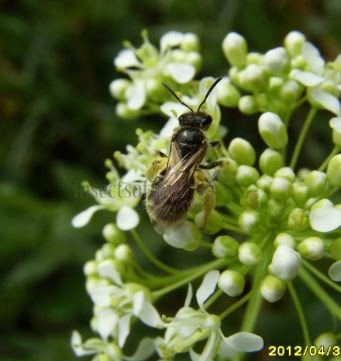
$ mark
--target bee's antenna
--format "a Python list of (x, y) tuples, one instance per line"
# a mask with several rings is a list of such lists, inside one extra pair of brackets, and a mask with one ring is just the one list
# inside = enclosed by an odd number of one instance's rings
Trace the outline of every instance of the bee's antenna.
[(185, 106), (189, 109), (190, 109), (193, 114), (193, 109), (181, 100), (176, 94), (167, 84), (163, 83), (161, 84), (178, 100), (181, 104)]
[(207, 92), (203, 100), (200, 104), (197, 111), (198, 113), (201, 107), (206, 101), (208, 97), (217, 84), (222, 80), (222, 77), (220, 77), (216, 79)]

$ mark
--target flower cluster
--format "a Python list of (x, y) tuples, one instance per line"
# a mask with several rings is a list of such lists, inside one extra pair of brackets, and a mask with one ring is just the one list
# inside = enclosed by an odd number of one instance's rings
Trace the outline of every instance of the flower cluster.
[[(129, 43), (115, 59), (114, 64), (127, 78), (115, 80), (110, 85), (111, 94), (118, 100), (117, 113), (123, 118), (153, 113), (160, 113), (169, 118), (158, 134), (137, 129), (138, 142), (137, 146), (127, 145), (127, 153), (114, 152), (114, 158), (127, 173), (121, 177), (111, 161), (107, 160), (109, 186), (102, 192), (85, 183), (85, 187), (99, 203), (74, 217), (73, 226), (80, 227), (86, 225), (97, 210), (107, 210), (116, 214), (116, 222), (105, 225), (103, 232), (106, 243), (85, 266), (86, 288), (94, 304), (91, 326), (98, 337), (84, 341), (76, 331), (72, 336), (72, 345), (77, 355), (93, 354), (96, 361), (145, 360), (155, 353), (163, 361), (173, 361), (179, 353), (188, 353), (192, 361), (239, 360), (238, 352), (258, 352), (263, 346), (263, 338), (253, 333), (262, 302), (276, 303), (288, 292), (296, 309), (306, 346), (313, 344), (308, 328), (305, 315), (293, 282), (296, 278), (303, 282), (337, 320), (341, 318), (338, 304), (320, 283), (334, 291), (341, 291), (336, 282), (341, 281), (341, 206), (338, 196), (341, 186), (341, 114), (339, 98), (341, 90), (341, 55), (331, 63), (324, 60), (315, 46), (301, 33), (294, 31), (285, 36), (284, 44), (263, 54), (248, 51), (247, 41), (238, 33), (228, 33), (222, 44), (223, 52), (231, 66), (224, 77), (210, 94), (202, 108), (214, 120), (206, 133), (208, 141), (219, 144), (208, 149), (204, 162), (220, 165), (206, 172), (214, 188), (214, 206), (206, 218), (205, 211), (207, 200), (204, 194), (195, 191), (190, 208), (184, 220), (163, 230), (159, 236), (166, 244), (187, 253), (203, 248), (212, 259), (194, 267), (180, 270), (162, 262), (146, 246), (148, 240), (140, 236), (138, 226), (143, 215), (135, 208), (154, 185), (156, 164), (162, 152), (161, 163), (169, 156), (171, 137), (179, 126), (178, 117), (189, 110), (184, 104), (177, 103), (162, 85), (164, 81), (181, 95), (181, 102), (196, 110), (215, 79), (211, 77), (193, 80), (201, 62), (198, 38), (190, 33), (169, 32), (162, 37), (159, 50), (151, 44), (144, 32), (142, 46), (136, 49)], [(316, 169), (296, 168), (309, 127), (320, 110), (330, 115), (331, 152)], [(258, 152), (250, 142), (243, 138), (224, 139), (228, 125), (221, 113), (222, 107), (237, 107), (243, 115), (258, 113), (258, 131), (265, 148)], [(172, 315), (160, 313), (156, 307), (165, 296), (186, 285), (189, 290), (184, 305)], [(126, 345), (137, 321), (154, 330), (137, 344), (133, 356), (127, 356)], [(241, 328), (226, 338), (221, 330), (232, 312), (245, 305), (246, 309)], [(290, 139), (288, 127), (296, 109), (304, 104), (303, 109), (309, 108), (301, 131), (296, 140)], [(166, 275), (151, 274), (141, 266), (130, 245), (134, 240), (146, 259)], [(315, 341), (316, 346), (337, 345), (337, 336), (330, 332), (321, 334)], [(324, 258), (329, 265), (328, 276), (320, 271), (315, 262)], [(196, 306), (192, 305), (192, 282), (201, 281), (196, 293)], [(222, 311), (216, 306), (234, 298), (238, 299)], [(288, 151), (289, 140), (294, 144), (293, 151)], [(142, 187), (144, 192), (135, 192)]]

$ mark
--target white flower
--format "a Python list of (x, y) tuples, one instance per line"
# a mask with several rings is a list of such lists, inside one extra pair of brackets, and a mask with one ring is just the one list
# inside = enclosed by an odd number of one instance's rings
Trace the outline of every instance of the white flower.
[(123, 206), (118, 212), (116, 218), (116, 223), (118, 228), (125, 231), (133, 229), (139, 224), (139, 220), (140, 220), (138, 213), (132, 208), (127, 206)]
[(99, 205), (95, 205), (90, 207), (73, 217), (72, 221), (71, 222), (73, 227), (78, 228), (80, 228), (88, 224), (94, 214), (95, 213), (99, 210), (104, 209), (104, 206)]
[(160, 48), (161, 52), (165, 52), (168, 49), (175, 47), (179, 47), (181, 44), (184, 38), (184, 34), (180, 32), (176, 31), (170, 31), (163, 35), (160, 40)]
[(313, 229), (320, 232), (329, 232), (334, 230), (341, 226), (341, 209), (333, 206), (334, 205), (325, 205), (327, 206), (317, 207), (312, 209), (309, 215), (310, 224)]
[(141, 67), (141, 63), (140, 62), (137, 58), (134, 49), (125, 49), (120, 51), (118, 55), (114, 60), (114, 64), (118, 69), (122, 70), (131, 67)]
[(273, 255), (272, 261), (269, 267), (270, 272), (271, 272), (281, 280), (289, 280), (293, 279), (297, 275), (301, 262), (301, 257), (298, 252), (294, 250), (289, 246), (285, 244), (282, 244), (278, 246)]
[(104, 354), (108, 356), (111, 361), (140, 361), (145, 360), (151, 356), (155, 351), (153, 339), (149, 338), (145, 338), (141, 340), (135, 352), (132, 356), (126, 356), (122, 354), (122, 352), (116, 343), (107, 341), (97, 338), (93, 338), (86, 340), (84, 343), (80, 334), (76, 331), (73, 331), (71, 339), (71, 345), (74, 351), (77, 356), (94, 355), (99, 354), (103, 355)]
[(166, 66), (166, 71), (177, 83), (182, 84), (188, 83), (188, 82), (192, 80), (195, 74), (195, 70), (194, 66), (190, 64), (180, 63), (171, 63)]

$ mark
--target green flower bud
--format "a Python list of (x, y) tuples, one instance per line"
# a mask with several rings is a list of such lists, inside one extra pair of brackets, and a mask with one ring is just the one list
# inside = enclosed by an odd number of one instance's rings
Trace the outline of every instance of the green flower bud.
[(269, 80), (269, 91), (274, 92), (272, 93), (276, 92), (277, 93), (279, 89), (283, 86), (284, 80), (282, 78), (274, 76), (272, 76)]
[(180, 223), (176, 223), (174, 226), (168, 227), (165, 231), (163, 235), (164, 240), (170, 245), (176, 248), (180, 248), (189, 251), (193, 251), (199, 247), (202, 240), (202, 234), (199, 228), (194, 224), (188, 221)]
[(302, 205), (307, 201), (308, 197), (308, 189), (306, 185), (302, 183), (299, 182), (295, 182), (293, 185), (293, 193), (292, 195), (295, 201), (298, 205)]
[(212, 252), (215, 257), (220, 258), (225, 258), (223, 257), (231, 258), (236, 256), (238, 252), (239, 243), (233, 238), (229, 236), (223, 236), (218, 236), (214, 241), (212, 248)]
[(223, 292), (231, 297), (235, 297), (240, 295), (243, 292), (245, 284), (245, 279), (243, 275), (239, 272), (232, 270), (224, 270), (220, 275), (218, 282), (218, 286)]
[(86, 262), (83, 268), (83, 271), (86, 276), (93, 276), (97, 274), (97, 262), (93, 260)]
[(272, 197), (278, 200), (285, 200), (289, 197), (291, 196), (292, 190), (292, 184), (285, 178), (279, 177), (275, 177), (272, 182), (271, 186), (270, 187), (270, 193)]
[(232, 185), (234, 184), (236, 180), (236, 176), (238, 168), (238, 167), (237, 163), (232, 159), (230, 158), (226, 158), (222, 160), (222, 166), (221, 166), (219, 175), (218, 179), (222, 184), (227, 185)]
[(289, 167), (282, 167), (284, 168), (280, 168), (277, 172), (276, 170), (275, 176), (278, 177), (286, 178), (289, 182), (293, 183), (295, 179), (295, 174), (291, 168)]
[(293, 229), (300, 230), (305, 230), (309, 225), (309, 223), (308, 212), (300, 208), (294, 208), (290, 213), (288, 219), (288, 226)]
[(269, 302), (272, 303), (276, 302), (281, 299), (284, 294), (286, 290), (286, 283), (282, 280), (276, 277), (271, 275), (267, 275), (263, 280), (260, 287), (260, 292), (263, 298)]
[(273, 179), (271, 176), (264, 174), (259, 178), (257, 182), (257, 186), (265, 191), (267, 191), (270, 187), (272, 183)]
[(129, 80), (125, 79), (116, 79), (110, 83), (109, 88), (110, 94), (115, 98), (120, 100), (124, 100), (125, 98), (126, 92), (131, 83)]
[(292, 102), (296, 101), (301, 95), (304, 89), (297, 81), (293, 80), (287, 80), (283, 85), (280, 92), (280, 96), (284, 101), (289, 103)]
[(105, 225), (102, 232), (103, 236), (106, 240), (107, 241), (115, 245), (121, 244), (126, 242), (126, 237), (125, 233), (121, 230), (114, 223), (110, 223), (106, 225)]
[(238, 257), (240, 262), (246, 265), (254, 265), (258, 263), (261, 257), (261, 250), (257, 244), (252, 242), (246, 242), (242, 244), (241, 244), (238, 250)]
[(223, 184), (219, 182), (215, 182), (214, 188), (216, 197), (216, 206), (225, 206), (229, 201), (230, 197), (228, 189), (222, 185)]
[(302, 54), (300, 54), (291, 59), (291, 68), (295, 70), (298, 69), (304, 69), (306, 65), (305, 59), (304, 58)]
[(233, 66), (229, 69), (228, 74), (228, 75), (232, 82), (238, 85), (239, 85), (238, 74), (239, 76), (239, 69), (237, 67)]
[(300, 254), (287, 245), (283, 244), (277, 247), (275, 251), (270, 265), (269, 266), (269, 271), (280, 279), (285, 281), (293, 279), (298, 273), (301, 262)]
[(244, 95), (246, 96), (242, 96), (239, 100), (238, 106), (241, 113), (242, 112), (243, 114), (250, 115), (256, 113), (259, 111), (257, 100), (254, 96), (248, 95)]
[(122, 262), (127, 263), (131, 262), (133, 259), (133, 254), (131, 248), (126, 244), (121, 244), (117, 246), (115, 250), (114, 255), (117, 260)]
[(257, 64), (261, 65), (263, 62), (263, 58), (264, 58), (263, 54), (256, 52), (249, 52), (247, 55), (246, 60), (247, 58), (247, 64)]
[(323, 198), (325, 199), (321, 199), (314, 203), (311, 207), (312, 211), (314, 209), (320, 208), (324, 208), (333, 207), (334, 205), (329, 199)]
[(261, 115), (258, 122), (258, 126), (259, 132), (262, 138), (267, 145), (271, 148), (280, 149), (286, 146), (288, 141), (288, 137), (286, 129), (283, 123), (277, 114), (269, 112), (266, 112)]
[(267, 204), (267, 212), (272, 219), (274, 219), (279, 220), (282, 215), (283, 215), (285, 207), (285, 203), (283, 201), (270, 198)]
[(275, 248), (282, 244), (284, 244), (290, 246), (292, 249), (295, 245), (295, 241), (294, 238), (290, 234), (282, 232), (277, 235), (274, 241)]
[(234, 138), (230, 143), (229, 148), (228, 146), (228, 151), (232, 159), (234, 159), (238, 164), (252, 166), (254, 163), (256, 158), (256, 154), (254, 149), (251, 144), (247, 141), (241, 138)]
[(231, 84), (230, 80), (227, 78), (223, 78), (219, 85), (217, 89), (218, 102), (222, 105), (228, 107), (236, 107), (238, 104), (240, 98), (240, 94), (238, 90), (235, 86)]
[(245, 206), (248, 207), (255, 209), (259, 208), (266, 203), (268, 198), (266, 193), (261, 189), (254, 185), (251, 185), (248, 189), (245, 198)]
[(88, 276), (86, 280), (85, 287), (87, 292), (89, 293), (95, 288), (101, 286), (107, 286), (111, 284), (110, 281), (105, 279), (92, 276)]
[(240, 71), (238, 77), (240, 85), (244, 88), (253, 92), (257, 92), (266, 90), (267, 85), (267, 81), (262, 68), (261, 66), (254, 64), (249, 64), (244, 70)]
[(186, 61), (194, 66), (197, 71), (201, 68), (202, 64), (202, 58), (200, 54), (196, 52), (188, 52), (186, 56)]
[(282, 167), (283, 167), (283, 163), (284, 163), (282, 155), (278, 152), (272, 149), (268, 148), (263, 151), (259, 158), (259, 165), (261, 170), (264, 174), (273, 175), (276, 171)]
[(157, 101), (164, 101), (165, 97), (165, 90), (159, 80), (155, 79), (148, 79), (145, 84), (146, 84), (146, 91), (149, 97), (154, 100)]
[(183, 39), (180, 46), (182, 50), (187, 52), (198, 51), (200, 47), (200, 44), (199, 39), (197, 35), (193, 33), (185, 33), (183, 37)]
[(259, 215), (256, 211), (252, 210), (248, 210), (241, 213), (238, 220), (238, 223), (242, 229), (244, 231), (248, 233), (252, 231), (258, 223), (259, 221)]
[(323, 347), (325, 351), (331, 346), (337, 345), (337, 339), (336, 335), (330, 332), (326, 332), (318, 336), (314, 342), (315, 346), (318, 348), (319, 348)]
[(302, 46), (306, 39), (304, 35), (300, 32), (296, 31), (291, 31), (293, 32), (288, 33), (284, 40), (284, 43), (285, 47), (288, 51), (291, 56), (295, 56), (301, 54), (301, 52)]
[(341, 260), (341, 237), (340, 237), (336, 239), (332, 242), (330, 249), (330, 252), (333, 257), (337, 260)]
[(313, 197), (321, 196), (322, 193), (326, 190), (327, 182), (327, 175), (323, 172), (315, 170), (312, 170), (306, 177), (304, 181), (305, 185), (308, 187), (308, 191), (310, 196)]
[(310, 260), (317, 260), (323, 257), (324, 253), (324, 244), (322, 239), (318, 237), (311, 237), (304, 239), (297, 247), (297, 249), (302, 256)]
[(323, 81), (321, 85), (322, 90), (323, 90), (330, 94), (336, 96), (334, 97), (339, 97), (339, 91), (337, 86), (335, 82), (330, 80), (325, 80), (327, 81)]
[(259, 177), (259, 175), (258, 171), (254, 168), (249, 166), (243, 165), (242, 165), (238, 167), (238, 169), (236, 177), (238, 183), (242, 186), (247, 187), (252, 184), (255, 184)]
[(247, 47), (247, 43), (245, 39), (240, 34), (233, 32), (227, 34), (223, 41), (222, 47), (224, 54), (231, 65), (239, 67), (243, 67), (246, 62)]
[(329, 162), (327, 169), (327, 176), (328, 180), (332, 186), (340, 188), (341, 186), (341, 153), (335, 155)]
[(212, 210), (208, 216), (206, 224), (205, 223), (205, 211), (201, 211), (196, 215), (194, 220), (196, 225), (200, 228), (204, 227), (205, 233), (210, 234), (214, 234), (220, 231), (222, 227), (223, 221), (222, 217), (219, 212), (216, 211), (216, 210)]
[(264, 56), (264, 63), (265, 67), (270, 73), (275, 74), (282, 74), (283, 72), (288, 70), (289, 66), (289, 57), (287, 52), (285, 48), (281, 47), (277, 47), (279, 48), (272, 49), (266, 52)]
[(124, 119), (134, 119), (139, 113), (138, 111), (128, 108), (127, 104), (122, 102), (119, 102), (116, 107), (116, 112), (118, 117)]

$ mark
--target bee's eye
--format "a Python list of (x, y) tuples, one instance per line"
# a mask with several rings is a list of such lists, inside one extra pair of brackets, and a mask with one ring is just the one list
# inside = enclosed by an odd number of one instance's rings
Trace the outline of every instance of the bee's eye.
[(180, 125), (183, 125), (185, 118), (183, 114), (181, 116), (180, 114), (179, 121)]
[(208, 129), (212, 122), (212, 120), (211, 116), (207, 115), (207, 116), (203, 118), (202, 123), (202, 128), (204, 129)]

